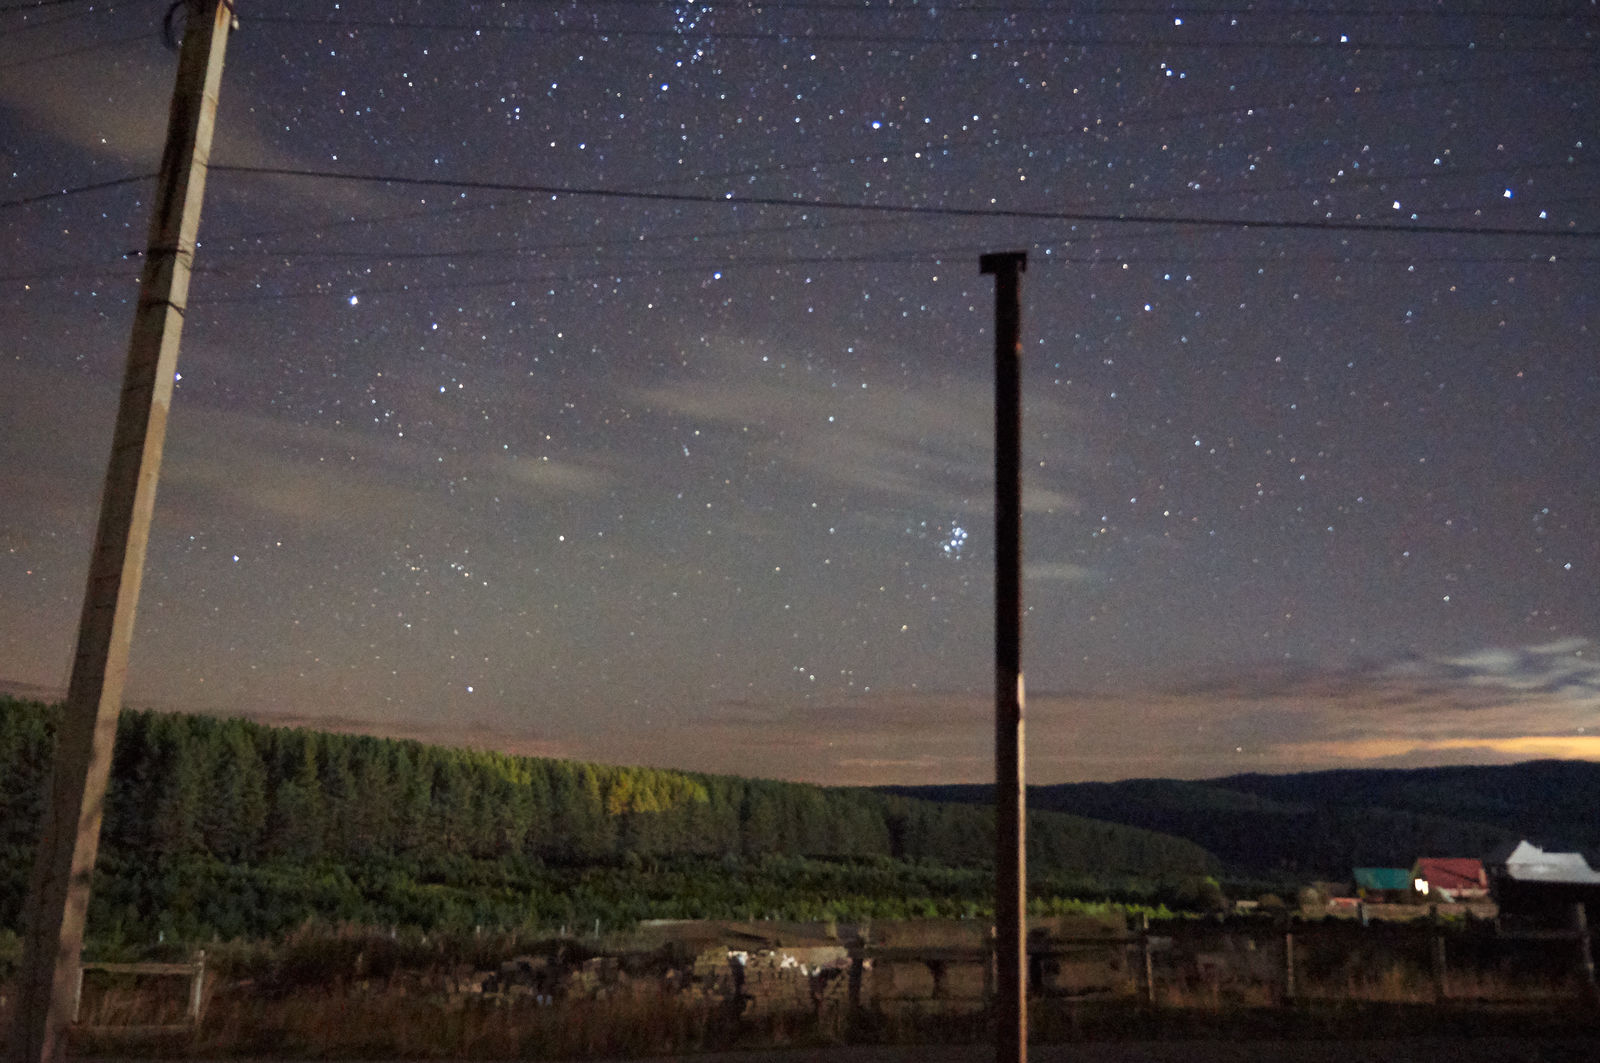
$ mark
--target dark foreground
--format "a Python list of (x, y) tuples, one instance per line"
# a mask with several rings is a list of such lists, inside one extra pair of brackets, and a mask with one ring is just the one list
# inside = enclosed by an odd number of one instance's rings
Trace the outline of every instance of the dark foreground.
[[(1593, 1063), (1600, 1058), (1600, 1038), (1544, 1038), (1478, 1037), (1474, 1038), (1420, 1038), (1305, 1041), (1263, 1040), (1241, 1041), (1182, 1041), (1058, 1044), (1029, 1046), (1029, 1063), (1447, 1063)], [(994, 1056), (988, 1045), (833, 1046), (614, 1059), (600, 1063), (972, 1063), (988, 1063)], [(82, 1063), (145, 1063), (147, 1057), (109, 1056), (86, 1057)], [(313, 1061), (284, 1060), (273, 1063), (309, 1063)]]
[[(1443, 1063), (1592, 1063), (1600, 1058), (1600, 1038), (1525, 1039), (1504, 1037), (1472, 1038), (1412, 1038), (1369, 1040), (1279, 1041), (1266, 1040), (1233, 1042), (1207, 1041), (1129, 1042), (1122, 1043), (1030, 1045), (1029, 1063)], [(652, 1058), (628, 1063), (903, 1063), (963, 1063), (992, 1060), (992, 1051), (985, 1045), (934, 1046), (912, 1045), (771, 1050)]]

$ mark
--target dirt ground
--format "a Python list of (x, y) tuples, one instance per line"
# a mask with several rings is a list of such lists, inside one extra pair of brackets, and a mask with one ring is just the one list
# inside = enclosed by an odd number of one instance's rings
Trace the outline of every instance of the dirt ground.
[[(1600, 1040), (1565, 1038), (1538, 1040), (1480, 1037), (1459, 1039), (1441, 1038), (1315, 1041), (1185, 1041), (1042, 1045), (1029, 1046), (1029, 1063), (1441, 1063), (1594, 1063), (1600, 1059)], [(635, 1060), (630, 1063), (964, 1063), (993, 1060), (992, 1050), (986, 1045), (955, 1046), (898, 1046), (775, 1050)]]

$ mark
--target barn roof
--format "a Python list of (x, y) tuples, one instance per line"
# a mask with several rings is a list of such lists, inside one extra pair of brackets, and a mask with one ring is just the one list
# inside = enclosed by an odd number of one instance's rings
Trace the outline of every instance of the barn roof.
[(1414, 870), (1414, 877), (1425, 880), (1431, 888), (1449, 890), (1472, 889), (1483, 889), (1488, 884), (1482, 862), (1475, 858), (1451, 858), (1425, 857), (1419, 859)]
[(1503, 869), (1506, 876), (1514, 880), (1568, 883), (1600, 884), (1600, 873), (1591, 867), (1584, 856), (1577, 852), (1547, 852), (1524, 839), (1504, 860)]

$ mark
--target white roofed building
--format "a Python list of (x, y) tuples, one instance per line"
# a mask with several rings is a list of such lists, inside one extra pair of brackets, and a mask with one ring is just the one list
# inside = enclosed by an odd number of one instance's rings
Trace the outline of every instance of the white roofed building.
[(1582, 903), (1587, 909), (1590, 922), (1600, 915), (1600, 870), (1596, 870), (1582, 853), (1545, 851), (1525, 838), (1508, 851), (1491, 857), (1486, 863), (1493, 894), (1502, 914), (1530, 918), (1543, 922), (1566, 922), (1570, 920), (1572, 905)]

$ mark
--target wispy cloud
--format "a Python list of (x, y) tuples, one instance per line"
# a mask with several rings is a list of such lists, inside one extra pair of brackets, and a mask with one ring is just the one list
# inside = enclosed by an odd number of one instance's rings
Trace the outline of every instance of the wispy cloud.
[[(147, 44), (136, 45), (97, 71), (103, 89), (95, 93), (84, 93), (82, 71), (71, 62), (30, 65), (0, 77), (0, 112), (10, 112), (13, 121), (88, 155), (93, 161), (132, 172), (154, 172), (159, 164), (165, 139), (177, 55), (166, 51), (154, 33)], [(280, 144), (267, 117), (269, 109), (251, 95), (248, 79), (229, 77), (224, 80), (211, 162), (294, 169), (312, 160)], [(359, 213), (401, 201), (383, 189), (346, 182), (315, 183), (270, 177), (277, 200)], [(207, 195), (228, 195), (229, 182), (211, 178)]]
[(595, 461), (552, 461), (547, 457), (492, 459), (485, 469), (486, 474), (540, 494), (567, 495), (594, 495), (602, 492), (617, 482), (619, 476), (608, 465)]
[[(423, 529), (446, 535), (469, 522), (468, 503), (537, 506), (599, 496), (618, 484), (621, 475), (605, 454), (577, 452), (560, 459), (508, 456), (489, 450), (451, 449), (446, 467), (437, 446), (346, 426), (306, 425), (260, 413), (204, 405), (182, 387), (176, 394), (160, 476), (156, 515), (157, 526), (181, 538), (232, 523), (347, 539), (353, 549), (370, 549), (385, 530)], [(10, 365), (0, 375), (0, 384), (14, 401), (0, 401), (0, 414), (10, 430), (0, 434), (0, 488), (9, 504), (0, 515), (0, 543), (21, 548), (73, 536), (63, 556), (74, 565), (83, 561), (99, 498), (116, 404), (114, 384)], [(14, 451), (25, 439), (42, 437), (59, 441), (40, 458), (25, 463)]]
[[(1253, 679), (1232, 692), (1216, 684), (1203, 693), (1030, 694), (1026, 703), (1029, 777), (1037, 783), (1154, 776), (1204, 778), (1246, 771), (1278, 772), (1343, 767), (1494, 763), (1549, 757), (1600, 760), (1600, 695), (1518, 690), (1508, 683), (1497, 695), (1466, 676), (1417, 683), (1413, 673), (1429, 664), (1458, 669), (1462, 658), (1409, 661), (1347, 673), (1302, 673), (1269, 691)], [(386, 735), (519, 753), (848, 785), (991, 780), (993, 702), (982, 693), (899, 690), (824, 701), (729, 701), (662, 723), (621, 719), (574, 734), (530, 734), (526, 726), (497, 717), (477, 719), (262, 716), (264, 722)], [(1567, 653), (1587, 665), (1594, 645), (1583, 641), (1544, 656), (1554, 668), (1567, 668)]]
[(1082, 583), (1091, 582), (1099, 578), (1099, 574), (1093, 569), (1073, 563), (1056, 561), (1056, 562), (1025, 563), (1023, 574), (1025, 579), (1030, 581), (1064, 583)]
[(440, 492), (439, 448), (348, 428), (312, 427), (251, 413), (185, 405), (174, 413), (169, 453), (163, 472), (163, 506), (191, 508), (213, 515), (217, 509), (344, 530), (413, 524), (449, 525), (460, 521), (461, 500), (499, 498), (513, 503), (590, 496), (605, 491), (616, 479), (609, 462), (597, 455), (561, 460), (452, 452), (449, 470), (452, 495)]
[[(722, 350), (710, 355), (719, 370), (705, 379), (670, 380), (630, 391), (628, 401), (657, 413), (735, 429), (787, 475), (830, 489), (844, 488), (899, 505), (909, 501), (979, 513), (990, 509), (993, 472), (993, 414), (990, 393), (966, 380), (914, 378), (841, 387), (829, 374), (814, 375)], [(1076, 497), (1059, 476), (1087, 467), (1083, 446), (1067, 429), (1076, 419), (1066, 407), (1045, 400), (1030, 405), (1031, 414), (1054, 428), (1048, 437), (1029, 437), (1029, 459), (1053, 472), (1033, 475), (1024, 492), (1024, 507), (1031, 513), (1061, 513), (1077, 509)]]
[[(1508, 668), (1501, 650), (1444, 658), (1416, 658), (1344, 671), (1303, 670), (1271, 676), (1250, 668), (1236, 677), (1178, 691), (1133, 691), (1107, 694), (1029, 693), (1026, 711), (1030, 778), (1042, 782), (1151, 776), (1211, 777), (1243, 771), (1295, 771), (1341, 766), (1405, 766), (1557, 757), (1600, 758), (1600, 692), (1571, 677), (1593, 677), (1596, 644), (1577, 641), (1509, 651), (1520, 664)], [(656, 762), (686, 762), (708, 770), (795, 775), (795, 764), (809, 780), (846, 784), (982, 781), (992, 777), (992, 701), (982, 694), (899, 690), (828, 702), (723, 706), (653, 739)], [(1535, 681), (1540, 674), (1566, 677), (1559, 686)]]

